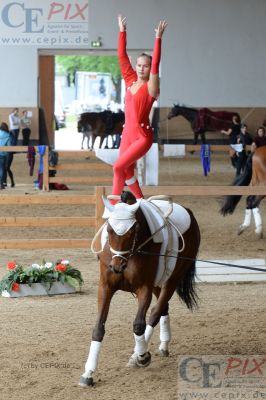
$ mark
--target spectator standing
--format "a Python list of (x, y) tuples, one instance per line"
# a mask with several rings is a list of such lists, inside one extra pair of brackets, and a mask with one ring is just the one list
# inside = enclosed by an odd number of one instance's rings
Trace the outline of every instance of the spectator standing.
[(11, 139), (11, 145), (16, 146), (17, 144), (20, 128), (20, 123), (19, 110), (18, 108), (14, 108), (12, 112), (9, 116), (9, 120), (10, 132), (12, 136)]
[(251, 145), (253, 141), (253, 140), (252, 136), (248, 132), (248, 128), (246, 124), (244, 124), (241, 126), (241, 130), (239, 140), (240, 138), (240, 143), (242, 143), (244, 147), (247, 145)]
[[(8, 153), (4, 151), (0, 151), (0, 190), (5, 189), (4, 181), (7, 161)], [(0, 126), (0, 146), (10, 146), (11, 144), (11, 139), (9, 131), (8, 126), (6, 123), (2, 122)]]
[(231, 162), (234, 168), (236, 168), (236, 152), (233, 146), (237, 144), (238, 139), (240, 135), (241, 129), (241, 123), (240, 118), (238, 114), (234, 114), (232, 118), (232, 123), (230, 128), (226, 131), (227, 130), (223, 130), (220, 132), (228, 136), (229, 136), (229, 145), (230, 143), (229, 155), (231, 159)]
[(23, 140), (22, 145), (24, 146), (28, 146), (29, 144), (29, 140), (31, 132), (31, 128), (30, 130), (31, 124), (31, 119), (28, 115), (28, 113), (25, 109), (22, 113), (22, 116), (20, 122), (21, 122), (22, 132), (22, 136)]
[(247, 125), (245, 124), (243, 125), (242, 125), (240, 134), (238, 138), (237, 139), (237, 143), (239, 147), (238, 151), (236, 151), (237, 158), (236, 159), (236, 175), (238, 175), (243, 172), (247, 161), (247, 156), (246, 146), (252, 144), (253, 140), (251, 136), (247, 131)]
[(256, 132), (256, 137), (255, 135), (254, 140), (252, 144), (252, 151), (254, 152), (256, 148), (258, 148), (266, 145), (266, 137), (265, 128), (262, 126), (258, 128)]

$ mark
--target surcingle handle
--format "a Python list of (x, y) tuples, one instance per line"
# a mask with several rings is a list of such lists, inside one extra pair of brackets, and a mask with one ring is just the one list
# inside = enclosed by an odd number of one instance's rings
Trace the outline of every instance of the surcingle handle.
[(169, 207), (168, 209), (163, 216), (164, 218), (168, 218), (169, 216), (173, 211), (173, 200), (171, 196), (163, 195), (155, 195), (148, 198), (147, 201), (151, 202), (153, 200), (167, 200), (169, 203)]

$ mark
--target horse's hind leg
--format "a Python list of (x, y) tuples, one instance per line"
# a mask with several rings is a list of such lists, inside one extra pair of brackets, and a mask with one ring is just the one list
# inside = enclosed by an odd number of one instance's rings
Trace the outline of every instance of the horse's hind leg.
[(261, 201), (265, 196), (263, 195), (260, 196), (255, 196), (254, 199), (253, 206), (252, 210), (255, 224), (255, 232), (258, 237), (259, 238), (263, 238), (262, 218), (259, 208), (259, 205)]
[(238, 230), (238, 235), (242, 234), (250, 225), (251, 224), (252, 210), (252, 205), (254, 198), (254, 196), (248, 196), (246, 202), (246, 206), (244, 219), (243, 223), (240, 226)]
[(262, 219), (260, 211), (258, 207), (256, 207), (252, 209), (254, 219), (255, 223), (255, 231), (256, 235), (260, 238), (263, 238), (262, 221)]
[[(169, 351), (168, 347), (171, 340), (171, 333), (169, 313), (169, 308), (168, 303), (176, 289), (176, 284), (174, 281), (171, 285), (168, 281), (167, 290), (165, 286), (160, 292), (159, 296), (155, 293), (158, 300), (154, 307), (152, 308), (150, 316), (148, 322), (147, 329), (152, 332), (155, 326), (160, 322), (160, 338), (159, 353), (164, 357), (169, 356)], [(146, 340), (149, 340), (152, 334), (150, 333)]]

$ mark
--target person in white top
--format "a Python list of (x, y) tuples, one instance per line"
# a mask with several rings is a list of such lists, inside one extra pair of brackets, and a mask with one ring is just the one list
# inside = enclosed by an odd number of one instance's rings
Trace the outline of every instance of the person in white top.
[(22, 132), (23, 141), (22, 144), (24, 146), (28, 146), (29, 144), (29, 140), (31, 132), (30, 125), (31, 127), (31, 119), (28, 115), (28, 113), (25, 109), (22, 113), (22, 116), (20, 122), (21, 122)]
[(9, 125), (11, 136), (11, 145), (17, 145), (18, 138), (20, 129), (20, 123), (19, 110), (18, 108), (14, 108), (12, 112), (9, 116)]

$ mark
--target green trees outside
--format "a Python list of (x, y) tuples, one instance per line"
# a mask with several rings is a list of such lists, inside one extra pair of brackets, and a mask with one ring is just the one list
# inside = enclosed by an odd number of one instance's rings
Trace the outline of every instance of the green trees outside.
[(65, 73), (67, 77), (69, 86), (75, 83), (75, 75), (76, 71), (101, 72), (106, 72), (111, 73), (113, 83), (116, 89), (116, 102), (120, 103), (121, 101), (120, 97), (121, 93), (121, 74), (118, 60), (117, 56), (56, 56), (55, 63), (56, 61), (57, 71), (60, 73)]

